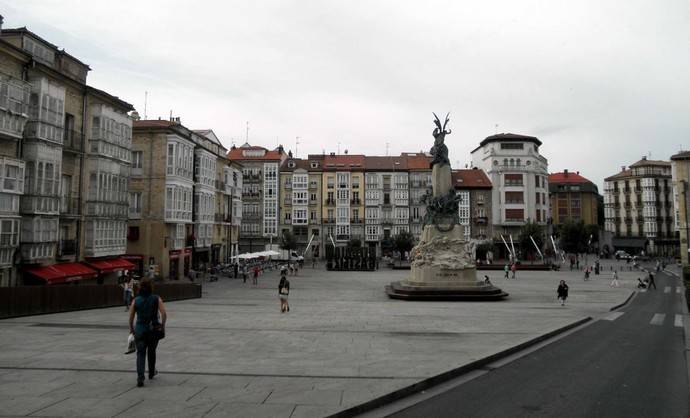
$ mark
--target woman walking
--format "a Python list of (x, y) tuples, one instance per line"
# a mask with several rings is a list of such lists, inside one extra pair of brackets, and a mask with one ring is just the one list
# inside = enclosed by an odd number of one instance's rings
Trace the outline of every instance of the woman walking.
[[(129, 323), (130, 333), (134, 334), (136, 344), (137, 358), (136, 362), (137, 372), (137, 386), (140, 387), (144, 386), (145, 367), (146, 360), (148, 359), (149, 380), (153, 378), (157, 373), (155, 368), (156, 358), (156, 350), (159, 340), (164, 338), (165, 325), (167, 318), (167, 314), (162, 299), (157, 295), (153, 294), (153, 285), (150, 279), (146, 278), (140, 282), (139, 294), (135, 299), (130, 308), (129, 319)], [(136, 325), (133, 323), (136, 315)]]
[(616, 270), (614, 270), (612, 274), (612, 280), (610, 284), (610, 287), (619, 287), (618, 275)]
[(290, 289), (290, 284), (286, 277), (285, 271), (281, 271), (281, 277), (278, 288), (279, 292), (279, 296), (281, 304), (281, 313), (289, 312), (288, 296)]
[(561, 306), (564, 306), (566, 300), (568, 296), (568, 292), (569, 288), (567, 284), (566, 284), (564, 280), (561, 280), (559, 285), (557, 289), (557, 293), (558, 299), (561, 303)]
[(121, 286), (123, 287), (124, 294), (123, 294), (126, 311), (129, 310), (133, 297), (133, 284), (131, 276), (126, 276), (125, 281)]

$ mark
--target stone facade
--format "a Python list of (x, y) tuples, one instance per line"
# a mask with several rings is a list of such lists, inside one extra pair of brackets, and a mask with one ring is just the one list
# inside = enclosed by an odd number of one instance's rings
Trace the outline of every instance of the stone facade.
[(676, 229), (679, 233), (680, 250), (681, 260), (684, 266), (690, 265), (689, 255), (690, 227), (690, 151), (683, 151), (671, 157), (673, 190), (675, 212), (674, 215)]

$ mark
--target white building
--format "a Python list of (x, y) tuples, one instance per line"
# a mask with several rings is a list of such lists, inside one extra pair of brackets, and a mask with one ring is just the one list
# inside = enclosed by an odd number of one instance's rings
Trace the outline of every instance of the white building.
[(669, 161), (652, 161), (644, 157), (626, 169), (624, 168), (618, 173), (605, 179), (604, 193), (604, 202), (605, 230), (614, 234), (613, 245), (616, 250), (626, 250), (635, 254), (644, 251), (648, 254), (675, 255), (678, 248), (678, 242), (675, 231), (671, 165)]
[(492, 207), (493, 233), (506, 236), (511, 234), (515, 237), (519, 234), (520, 228), (528, 222), (534, 222), (541, 225), (547, 225), (549, 215), (548, 178), (548, 160), (538, 152), (542, 142), (536, 137), (505, 133), (486, 137), (472, 153), (472, 166), (482, 169), (488, 176), (493, 186), (492, 193)]

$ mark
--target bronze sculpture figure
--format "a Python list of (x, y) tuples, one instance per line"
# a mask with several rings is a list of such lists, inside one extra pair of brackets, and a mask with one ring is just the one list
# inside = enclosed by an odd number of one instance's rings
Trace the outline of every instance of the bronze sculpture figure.
[(430, 152), (433, 157), (431, 164), (432, 168), (434, 164), (450, 165), (448, 157), (448, 149), (444, 142), (445, 136), (452, 133), (450, 129), (446, 130), (447, 123), (449, 122), (449, 113), (448, 113), (442, 126), (437, 115), (432, 112), (435, 118), (434, 123), (437, 125), (432, 134), (435, 139), (434, 144), (430, 151)]

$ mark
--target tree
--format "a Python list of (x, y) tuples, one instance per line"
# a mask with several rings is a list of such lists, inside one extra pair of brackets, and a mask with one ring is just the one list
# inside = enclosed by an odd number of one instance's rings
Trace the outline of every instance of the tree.
[(559, 230), (559, 240), (561, 249), (569, 253), (576, 253), (585, 251), (589, 237), (586, 233), (584, 223), (581, 221), (574, 221), (569, 219), (560, 225)]
[(291, 258), (291, 252), (297, 249), (297, 241), (295, 237), (291, 232), (286, 230), (281, 234), (280, 248), (288, 251), (288, 260), (292, 259)]
[(393, 246), (396, 250), (400, 252), (402, 258), (405, 252), (410, 251), (414, 246), (415, 241), (413, 235), (408, 231), (402, 231), (393, 237)]
[[(541, 252), (544, 243), (543, 232), (543, 228), (538, 224), (533, 222), (529, 222), (521, 227), (518, 241), (524, 257), (527, 254), (532, 254), (538, 256), (538, 251), (535, 249), (534, 242)], [(533, 238), (534, 244), (532, 241)]]
[[(590, 246), (594, 246), (595, 243), (598, 243), (599, 239), (599, 229), (600, 229), (598, 225), (589, 224), (584, 226), (584, 232), (586, 237), (587, 243), (589, 243), (591, 238), (591, 242)], [(592, 248), (588, 248), (589, 251)]]

